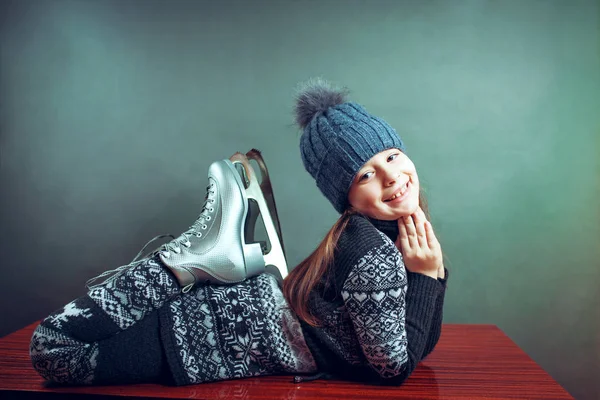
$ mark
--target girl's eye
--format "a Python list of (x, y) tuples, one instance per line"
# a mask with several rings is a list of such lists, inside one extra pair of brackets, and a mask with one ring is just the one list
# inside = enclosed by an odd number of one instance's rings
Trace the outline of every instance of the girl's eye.
[(360, 179), (362, 181), (363, 181), (369, 178), (372, 173), (373, 172), (368, 172), (364, 174), (363, 174)]
[(388, 162), (392, 161), (398, 157), (399, 153), (395, 153), (391, 154), (388, 158)]

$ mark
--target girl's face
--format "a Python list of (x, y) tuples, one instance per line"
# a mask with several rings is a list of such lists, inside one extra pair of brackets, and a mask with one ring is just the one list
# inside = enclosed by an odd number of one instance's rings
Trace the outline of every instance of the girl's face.
[(381, 220), (396, 220), (404, 216), (412, 215), (419, 205), (419, 180), (414, 164), (407, 156), (398, 149), (389, 149), (375, 155), (363, 165), (356, 175), (350, 188), (348, 198), (350, 205), (363, 214), (370, 217)]

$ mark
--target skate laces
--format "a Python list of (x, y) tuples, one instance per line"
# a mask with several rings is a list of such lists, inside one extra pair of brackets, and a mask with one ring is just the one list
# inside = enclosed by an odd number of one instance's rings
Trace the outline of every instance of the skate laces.
[(192, 245), (189, 239), (192, 236), (199, 238), (204, 234), (200, 231), (208, 229), (205, 223), (213, 218), (211, 215), (215, 208), (212, 205), (215, 201), (214, 197), (215, 191), (213, 190), (215, 185), (211, 182), (206, 189), (207, 193), (205, 197), (205, 201), (202, 209), (198, 217), (189, 229), (184, 232), (178, 237), (162, 246), (159, 250), (164, 257), (170, 258), (172, 252), (179, 254), (181, 253), (181, 246), (188, 248)]
[[(111, 282), (115, 280), (118, 276), (122, 275), (127, 269), (132, 268), (142, 263), (146, 257), (153, 253), (152, 251), (139, 261), (138, 259), (140, 256), (150, 244), (156, 240), (166, 237), (172, 237), (170, 238), (175, 239), (174, 235), (166, 234), (162, 234), (164, 235), (159, 235), (148, 241), (129, 264), (124, 265), (112, 270), (106, 271), (101, 274), (86, 281), (85, 287), (89, 290), (94, 289), (102, 284), (106, 284)], [(109, 276), (109, 275), (113, 275), (101, 283), (96, 284), (90, 287), (90, 284), (99, 279)]]
[[(215, 185), (211, 182), (206, 189), (207, 193), (203, 207), (199, 215), (191, 227), (190, 227), (177, 238), (171, 234), (163, 234), (155, 237), (148, 241), (129, 264), (124, 265), (112, 270), (106, 271), (99, 275), (88, 280), (85, 285), (88, 290), (93, 289), (101, 285), (110, 283), (116, 279), (127, 270), (141, 264), (151, 255), (160, 253), (168, 259), (171, 255), (171, 251), (177, 254), (181, 253), (181, 245), (188, 248), (192, 245), (188, 238), (194, 236), (199, 238), (203, 235), (201, 231), (207, 229), (205, 222), (210, 221), (212, 217), (211, 215), (214, 210), (212, 205), (215, 201), (214, 197), (215, 191), (213, 190)], [(157, 240), (169, 236), (172, 240), (147, 254), (143, 258), (139, 260), (138, 259), (150, 244)], [(107, 276), (111, 276), (102, 282), (91, 286), (89, 285), (97, 280)]]

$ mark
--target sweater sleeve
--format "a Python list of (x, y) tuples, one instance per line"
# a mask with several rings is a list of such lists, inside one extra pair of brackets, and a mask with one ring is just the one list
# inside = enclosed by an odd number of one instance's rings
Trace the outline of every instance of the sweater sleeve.
[[(432, 320), (431, 326), (423, 356), (422, 357), (423, 359), (429, 355), (433, 350), (437, 344), (442, 331), (443, 311), (444, 302), (446, 285), (448, 276), (448, 270), (445, 270), (445, 279), (437, 278), (442, 287), (442, 291), (438, 296), (435, 305), (434, 314)], [(409, 274), (409, 285), (411, 278)]]
[[(430, 329), (436, 299), (440, 289), (439, 282), (426, 276), (418, 274), (409, 284), (401, 255), (392, 241), (370, 224), (361, 230), (356, 240), (374, 242), (373, 236), (379, 236), (378, 244), (359, 256), (347, 259), (352, 261), (341, 291), (342, 297), (364, 355), (370, 366), (384, 383), (393, 384), (400, 384), (410, 375), (422, 357)], [(357, 243), (352, 249), (361, 248)]]

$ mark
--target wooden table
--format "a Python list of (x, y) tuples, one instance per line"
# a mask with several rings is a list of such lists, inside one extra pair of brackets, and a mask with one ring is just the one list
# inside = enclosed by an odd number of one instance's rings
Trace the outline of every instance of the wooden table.
[[(217, 399), (316, 399), (331, 398), (354, 399), (470, 399), (484, 398), (503, 399), (573, 399), (570, 395), (498, 328), (493, 325), (475, 325), (445, 324), (438, 345), (428, 358), (419, 365), (409, 379), (400, 387), (380, 387), (341, 381), (318, 381), (294, 384), (289, 376), (264, 377), (235, 380), (181, 387), (171, 387), (152, 384), (96, 387), (61, 387), (55, 388), (47, 386), (31, 366), (28, 349), (30, 338), (36, 323), (0, 339), (0, 398), (80, 398), (82, 393), (100, 395), (91, 398), (102, 398), (110, 396), (178, 398)], [(66, 394), (79, 394), (70, 397)]]

